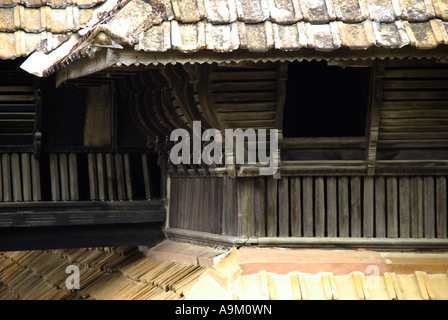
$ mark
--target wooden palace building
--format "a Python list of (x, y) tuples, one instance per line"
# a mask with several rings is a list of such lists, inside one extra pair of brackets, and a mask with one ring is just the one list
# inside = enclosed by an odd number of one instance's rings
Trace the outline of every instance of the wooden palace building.
[[(153, 246), (163, 241), (219, 248), (287, 248), (395, 250), (411, 252), (448, 250), (447, 190), (448, 152), (448, 1), (441, 0), (0, 0), (0, 251), (44, 250), (94, 247)], [(200, 130), (216, 129), (225, 137), (225, 129), (278, 130), (278, 148), (266, 150), (279, 163), (275, 175), (262, 174), (263, 165), (252, 161), (236, 162), (236, 151), (222, 148), (222, 162), (195, 161), (193, 151), (187, 163), (174, 164), (170, 151), (177, 143), (170, 138), (173, 131), (180, 128), (194, 139), (194, 123), (200, 123)], [(201, 139), (201, 151), (212, 143)], [(448, 271), (447, 254), (441, 261)]]

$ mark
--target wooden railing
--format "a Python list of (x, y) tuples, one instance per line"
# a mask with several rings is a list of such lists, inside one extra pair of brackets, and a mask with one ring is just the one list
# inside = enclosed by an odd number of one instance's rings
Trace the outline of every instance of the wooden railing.
[(41, 201), (75, 201), (84, 200), (119, 201), (136, 199), (149, 200), (153, 198), (151, 182), (151, 172), (147, 153), (103, 153), (99, 152), (91, 153), (77, 153), (55, 152), (35, 158), (32, 153), (24, 153), (2, 153), (0, 157), (0, 201), (4, 202)]

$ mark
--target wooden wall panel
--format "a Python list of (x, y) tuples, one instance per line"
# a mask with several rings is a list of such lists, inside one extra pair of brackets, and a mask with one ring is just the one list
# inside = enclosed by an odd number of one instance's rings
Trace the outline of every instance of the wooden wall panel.
[[(245, 178), (211, 178), (176, 177), (171, 179), (171, 202), (170, 227), (210, 232), (214, 229), (219, 234), (264, 237), (317, 237), (368, 238), (447, 238), (447, 185), (446, 176), (285, 176), (280, 179), (269, 177)], [(200, 194), (205, 190), (214, 196), (208, 199)], [(195, 215), (199, 208), (203, 214), (199, 217)], [(212, 199), (218, 195), (222, 195), (218, 202)], [(223, 221), (221, 225), (214, 223)]]

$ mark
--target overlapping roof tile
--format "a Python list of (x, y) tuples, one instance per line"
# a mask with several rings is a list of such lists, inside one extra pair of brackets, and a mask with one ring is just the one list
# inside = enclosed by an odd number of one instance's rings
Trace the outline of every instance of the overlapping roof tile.
[(0, 0), (0, 44), (0, 59), (13, 59), (17, 57), (29, 55), (43, 44), (43, 49), (47, 52), (53, 50), (68, 39), (70, 35), (76, 32), (92, 18), (94, 7), (104, 2), (106, 0), (51, 0), (47, 1), (39, 0)]

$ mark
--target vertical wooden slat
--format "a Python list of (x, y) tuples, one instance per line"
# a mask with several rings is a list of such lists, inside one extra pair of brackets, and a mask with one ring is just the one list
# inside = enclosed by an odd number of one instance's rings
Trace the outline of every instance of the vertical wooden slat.
[(410, 211), (410, 178), (405, 176), (399, 178), (399, 223), (400, 221), (399, 228), (399, 234), (400, 238), (410, 238), (411, 232), (411, 227), (410, 222), (411, 224)]
[(289, 237), (289, 177), (284, 177), (279, 180), (278, 187), (278, 200), (279, 222), (279, 237)]
[(255, 224), (255, 236), (262, 237), (266, 236), (265, 226), (266, 222), (266, 188), (265, 177), (260, 177), (256, 179), (254, 187), (254, 202), (255, 210), (254, 214)]
[(113, 155), (109, 153), (107, 153), (105, 157), (106, 159), (106, 164), (107, 184), (107, 188), (108, 200), (115, 200), (115, 189), (116, 183), (114, 166)]
[(103, 201), (106, 200), (106, 171), (104, 167), (104, 159), (103, 154), (97, 152), (96, 157), (97, 170), (98, 186), (98, 192), (99, 200)]
[(151, 189), (150, 176), (150, 172), (148, 164), (147, 154), (143, 153), (141, 156), (142, 162), (143, 174), (145, 190), (146, 198), (147, 200), (151, 200), (152, 196), (150, 195), (152, 194)]
[(349, 194), (348, 181), (348, 177), (338, 177), (338, 203), (339, 225), (339, 237), (349, 237)]
[(180, 227), (178, 223), (178, 219), (179, 215), (178, 213), (179, 207), (180, 202), (181, 204), (181, 199), (179, 198), (178, 189), (178, 185), (177, 180), (179, 179), (174, 178), (170, 178), (170, 187), (168, 201), (169, 199), (169, 220), (168, 218), (169, 227), (178, 228)]
[(22, 173), (23, 195), (23, 201), (31, 201), (32, 199), (32, 194), (31, 175), (31, 171), (30, 154), (28, 153), (22, 153), (21, 156), (21, 169)]
[(314, 195), (315, 193), (315, 237), (325, 237), (325, 184), (324, 177), (318, 176), (320, 177), (316, 177), (314, 182), (315, 184)]
[(291, 215), (291, 235), (294, 237), (298, 237), (302, 236), (302, 214), (301, 191), (301, 179), (298, 177), (290, 177), (290, 201), (291, 209), (290, 207)]
[(369, 176), (364, 177), (363, 200), (363, 237), (372, 238), (374, 235), (374, 178)]
[(235, 194), (236, 194), (235, 189), (235, 180), (226, 176), (224, 179), (224, 186), (223, 207), (222, 220), (223, 230), (223, 234), (236, 236), (237, 234), (236, 226), (237, 224), (235, 217), (237, 213), (235, 209)]
[(277, 180), (272, 177), (269, 177), (267, 183), (267, 237), (277, 236)]
[(0, 155), (0, 202), (4, 201), (3, 200), (3, 175), (2, 171), (3, 173), (2, 166), (3, 168), (2, 163), (2, 155)]
[(39, 159), (34, 157), (32, 157), (31, 161), (31, 165), (32, 185), (32, 195), (33, 201), (39, 201), (42, 199), (41, 194), (40, 173), (40, 166)]
[(436, 234), (437, 238), (447, 238), (447, 199), (446, 176), (438, 176), (436, 179), (436, 219), (437, 227)]
[(312, 237), (314, 234), (314, 224), (313, 193), (313, 177), (304, 177), (303, 180), (303, 235), (306, 237)]
[(386, 188), (385, 177), (381, 176), (377, 176), (379, 177), (375, 177), (375, 236), (378, 238), (386, 238)]
[(73, 153), (70, 153), (68, 157), (69, 176), (70, 184), (70, 200), (75, 201), (79, 200), (79, 192), (78, 177), (77, 158), (77, 154)]
[(95, 154), (89, 153), (88, 156), (88, 164), (89, 178), (90, 198), (92, 200), (98, 200), (98, 182), (97, 173), (96, 158)]
[(387, 237), (394, 238), (398, 237), (398, 194), (397, 177), (386, 177), (386, 185), (387, 193), (386, 197), (387, 209)]
[(362, 224), (361, 201), (361, 178), (358, 176), (354, 176), (350, 178), (350, 232), (352, 237), (361, 237)]
[(116, 155), (115, 153), (115, 169), (117, 188), (117, 194), (118, 200), (122, 200), (126, 199), (126, 186), (124, 172), (123, 159), (122, 154), (117, 153)]
[(238, 194), (238, 236), (250, 236), (252, 231), (253, 224), (254, 218), (254, 178), (245, 178), (237, 182)]
[(423, 178), (419, 176), (415, 177), (411, 177), (410, 185), (411, 189), (411, 202), (410, 206), (411, 224), (411, 232), (413, 238), (423, 238), (423, 215), (424, 217), (423, 208)]
[(125, 154), (124, 155), (124, 162), (125, 180), (126, 186), (127, 198), (128, 200), (132, 200), (133, 198), (132, 183), (131, 174), (130, 163), (129, 154), (127, 153)]
[(51, 180), (52, 200), (55, 201), (60, 201), (60, 191), (59, 174), (58, 155), (55, 153), (51, 153), (49, 157), (50, 161), (50, 170)]
[(3, 186), (3, 200), (7, 202), (12, 201), (11, 177), (11, 176), (10, 155), (6, 153), (2, 154), (2, 170), (3, 176), (2, 174)]
[(63, 153), (59, 154), (59, 167), (60, 175), (61, 195), (61, 200), (64, 201), (68, 201), (70, 198), (69, 191), (70, 189), (69, 184), (68, 163), (67, 158), (67, 154)]
[(326, 181), (327, 199), (327, 237), (337, 237), (338, 218), (337, 195), (337, 177), (328, 177)]
[(424, 238), (435, 238), (435, 202), (434, 177), (430, 176), (425, 176), (423, 179), (423, 200), (424, 222)]
[(11, 167), (12, 179), (13, 197), (13, 201), (16, 201), (21, 202), (23, 198), (22, 195), (22, 184), (20, 160), (19, 156), (17, 153), (13, 153), (12, 155), (11, 153)]

